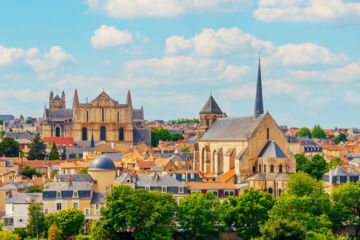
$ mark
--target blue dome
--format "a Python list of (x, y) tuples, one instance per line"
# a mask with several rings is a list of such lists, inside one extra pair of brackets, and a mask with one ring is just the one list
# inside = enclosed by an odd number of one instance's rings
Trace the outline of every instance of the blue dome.
[(88, 170), (92, 171), (101, 170), (116, 170), (115, 166), (112, 160), (109, 158), (101, 156), (96, 158), (92, 161)]

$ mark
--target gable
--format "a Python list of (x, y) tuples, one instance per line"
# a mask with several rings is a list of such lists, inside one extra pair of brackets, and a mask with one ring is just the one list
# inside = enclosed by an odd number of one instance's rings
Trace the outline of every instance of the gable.
[(114, 106), (118, 103), (117, 102), (110, 98), (108, 94), (107, 94), (103, 91), (99, 96), (94, 99), (91, 103), (94, 106)]

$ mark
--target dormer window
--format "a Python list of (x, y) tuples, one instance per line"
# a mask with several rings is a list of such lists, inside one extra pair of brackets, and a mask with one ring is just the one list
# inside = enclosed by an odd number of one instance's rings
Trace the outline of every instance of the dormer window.
[(56, 195), (57, 198), (61, 198), (61, 192), (59, 190)]
[(73, 191), (73, 198), (78, 198), (78, 192), (77, 191)]
[(179, 187), (179, 193), (184, 193), (184, 187)]
[(168, 187), (164, 186), (162, 188), (162, 193), (166, 193), (167, 192), (167, 188)]

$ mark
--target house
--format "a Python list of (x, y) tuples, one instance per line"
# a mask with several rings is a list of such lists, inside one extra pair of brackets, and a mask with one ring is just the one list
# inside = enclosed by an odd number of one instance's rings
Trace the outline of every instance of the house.
[(212, 182), (188, 182), (187, 185), (189, 194), (196, 192), (200, 192), (204, 194), (208, 192), (210, 192), (222, 199), (232, 196), (238, 196), (239, 192), (239, 191), (234, 183), (230, 183)]
[(0, 187), (0, 216), (6, 215), (5, 214), (5, 205), (6, 199), (11, 195), (9, 194), (18, 193), (22, 193), (33, 186), (31, 183), (25, 182), (14, 182)]
[(318, 154), (322, 154), (322, 149), (314, 140), (310, 139), (301, 139), (300, 141), (301, 149), (301, 153), (305, 155), (306, 157), (310, 159), (311, 158), (315, 155)]
[(84, 168), (88, 168), (89, 167), (91, 162), (90, 161), (86, 161), (74, 160), (75, 161), (68, 162), (64, 162), (60, 163), (60, 168), (59, 170), (60, 174), (78, 174), (79, 171)]
[(69, 148), (74, 148), (74, 141), (72, 137), (44, 137), (43, 139), (44, 141), (47, 145), (50, 150), (54, 142), (55, 144), (55, 145), (62, 148), (65, 147), (68, 149)]
[(338, 185), (349, 182), (353, 182), (355, 183), (359, 180), (360, 174), (360, 173), (357, 169), (352, 166), (347, 167), (343, 167), (337, 166), (338, 167), (334, 167), (328, 171), (328, 172), (323, 175), (323, 182), (327, 185), (327, 189), (330, 194), (331, 190), (331, 189), (336, 188)]

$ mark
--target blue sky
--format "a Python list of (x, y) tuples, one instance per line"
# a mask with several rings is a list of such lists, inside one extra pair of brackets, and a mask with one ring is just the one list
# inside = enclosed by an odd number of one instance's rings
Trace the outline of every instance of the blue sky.
[(92, 100), (104, 89), (111, 97), (120, 102), (125, 102), (127, 89), (131, 89), (134, 107), (144, 106), (146, 119), (174, 119), (184, 117), (196, 117), (212, 91), (213, 95), (224, 112), (231, 116), (253, 114), (258, 52), (261, 52), (265, 109), (271, 113), (279, 124), (301, 127), (319, 124), (325, 128), (342, 127), (359, 127), (360, 107), (360, 53), (359, 49), (360, 27), (360, 2), (340, 0), (144, 0), (90, 0), (84, 1), (66, 0), (60, 1), (4, 0), (0, 8), (0, 114), (41, 116), (51, 90), (58, 94), (65, 90), (68, 108), (72, 106), (73, 89), (78, 89), (80, 101)]

